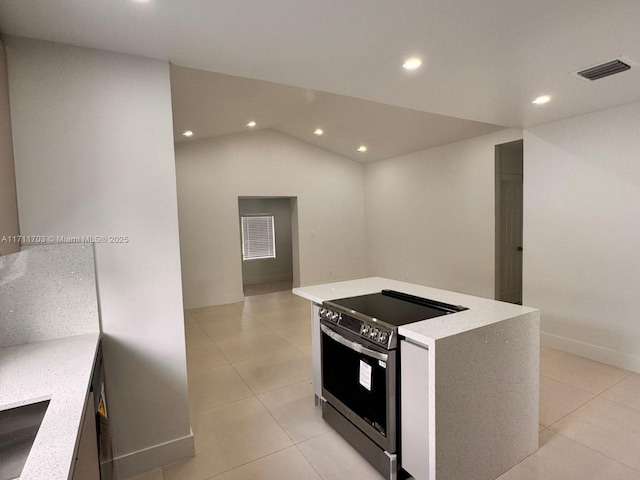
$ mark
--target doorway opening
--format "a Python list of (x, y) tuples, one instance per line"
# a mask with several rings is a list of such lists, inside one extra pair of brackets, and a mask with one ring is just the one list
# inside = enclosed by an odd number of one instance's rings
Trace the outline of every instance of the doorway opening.
[(257, 295), (293, 289), (299, 277), (297, 222), (297, 199), (293, 197), (238, 197), (241, 237), (243, 292), (245, 296)]
[(495, 150), (495, 291), (495, 297), (498, 300), (518, 304), (522, 304), (523, 214), (523, 140), (496, 145)]

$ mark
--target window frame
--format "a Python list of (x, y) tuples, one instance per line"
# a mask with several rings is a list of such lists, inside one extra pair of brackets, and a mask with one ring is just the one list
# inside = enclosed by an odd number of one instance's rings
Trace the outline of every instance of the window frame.
[[(240, 215), (241, 231), (241, 239), (242, 261), (276, 259), (275, 217), (272, 213), (248, 213)], [(249, 228), (250, 219), (269, 219), (271, 224), (264, 229), (264, 238), (253, 238), (255, 255), (251, 255), (252, 247), (251, 232)], [(260, 234), (259, 229), (264, 227), (260, 225), (254, 225), (255, 230), (254, 237)], [(260, 249), (259, 243), (267, 244), (265, 248)]]

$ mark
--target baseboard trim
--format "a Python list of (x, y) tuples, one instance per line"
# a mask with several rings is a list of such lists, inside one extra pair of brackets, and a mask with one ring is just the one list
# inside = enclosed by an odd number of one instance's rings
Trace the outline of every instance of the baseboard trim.
[(620, 368), (636, 372), (640, 372), (640, 356), (623, 353), (590, 344), (544, 332), (541, 332), (541, 345), (560, 350)]
[(190, 435), (172, 440), (170, 441), (114, 458), (114, 469), (117, 479), (124, 479), (136, 475), (185, 459), (195, 456), (195, 448), (193, 432), (191, 431)]
[(242, 292), (238, 294), (230, 294), (220, 295), (214, 296), (210, 298), (203, 302), (198, 302), (198, 304), (193, 304), (184, 302), (184, 310), (193, 309), (207, 307), (212, 306), (223, 305), (233, 303), (239, 303), (244, 301), (244, 296)]
[(284, 275), (278, 275), (266, 276), (255, 279), (243, 280), (243, 285), (256, 285), (265, 283), (269, 283), (289, 281), (293, 282), (293, 277), (289, 274)]

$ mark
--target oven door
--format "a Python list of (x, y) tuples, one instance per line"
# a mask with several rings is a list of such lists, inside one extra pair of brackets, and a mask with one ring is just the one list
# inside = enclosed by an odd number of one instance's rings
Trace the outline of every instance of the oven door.
[(387, 351), (364, 342), (349, 331), (321, 321), (322, 394), (326, 401), (330, 404), (378, 445), (389, 453), (395, 453), (396, 449), (396, 350)]

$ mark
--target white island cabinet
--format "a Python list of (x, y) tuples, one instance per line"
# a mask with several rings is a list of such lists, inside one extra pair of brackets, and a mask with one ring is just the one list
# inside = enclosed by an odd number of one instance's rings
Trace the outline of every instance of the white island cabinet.
[(464, 311), (414, 323), (400, 327), (400, 418), (401, 432), (400, 465), (417, 480), (492, 480), (538, 449), (539, 347), (539, 311), (535, 309), (378, 277), (362, 279), (293, 289), (293, 293), (312, 301), (312, 322), (314, 389), (317, 396), (321, 396), (318, 305), (327, 300), (367, 294), (389, 289), (469, 308)]

